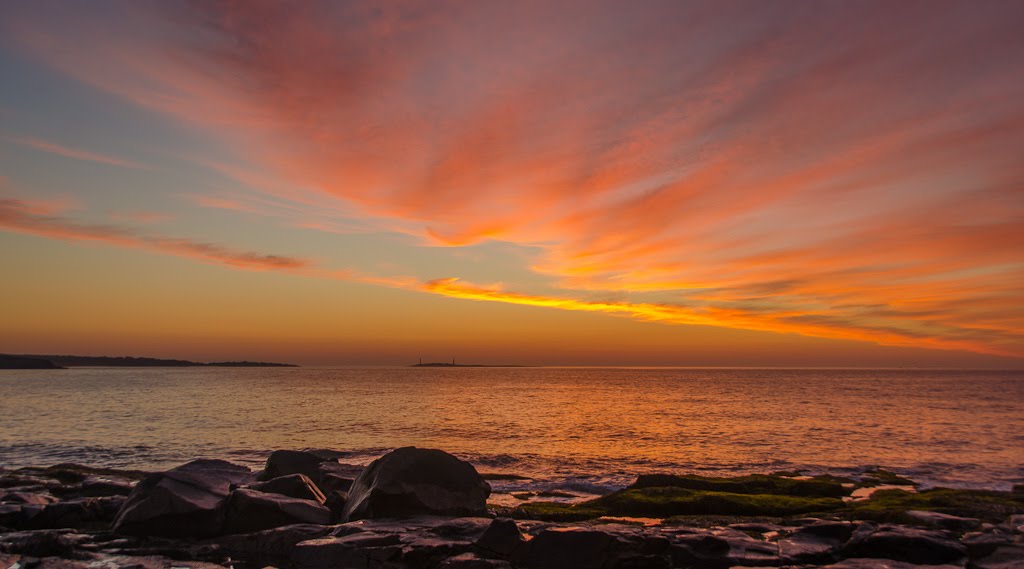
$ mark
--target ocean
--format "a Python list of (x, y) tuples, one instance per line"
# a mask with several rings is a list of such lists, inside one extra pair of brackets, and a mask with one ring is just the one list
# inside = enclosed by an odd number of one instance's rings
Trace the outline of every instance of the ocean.
[(1024, 371), (855, 370), (849, 369), (539, 368), (376, 368), (106, 368), (0, 371), (0, 467), (38, 466), (66, 462), (153, 470), (173, 466), (198, 457), (223, 458), (258, 468), (271, 450), (315, 448), (340, 450), (342, 462), (365, 464), (390, 449), (410, 445), (442, 449), (474, 463), (480, 472), (520, 475), (530, 480), (498, 480), (493, 483), (498, 495), (521, 490), (557, 490), (580, 496), (599, 495), (631, 483), (639, 473), (662, 472), (721, 474), (801, 470), (811, 473), (855, 474), (871, 467), (884, 467), (929, 485), (1002, 489), (1024, 482)]

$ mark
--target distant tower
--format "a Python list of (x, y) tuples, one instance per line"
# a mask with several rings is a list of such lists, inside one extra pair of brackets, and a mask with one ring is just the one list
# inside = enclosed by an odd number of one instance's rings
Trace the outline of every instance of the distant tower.
[(455, 358), (453, 355), (452, 362), (453, 367), (455, 364)]
[(422, 357), (420, 357), (419, 360), (419, 365), (422, 365)]

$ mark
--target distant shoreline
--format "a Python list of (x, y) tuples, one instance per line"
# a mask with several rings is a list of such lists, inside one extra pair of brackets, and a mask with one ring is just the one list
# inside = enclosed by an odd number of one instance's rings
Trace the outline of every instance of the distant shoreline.
[(61, 369), (69, 367), (300, 367), (294, 364), (252, 361), (198, 362), (187, 360), (124, 356), (113, 357), (109, 356), (40, 355), (16, 354), (0, 354), (0, 369)]

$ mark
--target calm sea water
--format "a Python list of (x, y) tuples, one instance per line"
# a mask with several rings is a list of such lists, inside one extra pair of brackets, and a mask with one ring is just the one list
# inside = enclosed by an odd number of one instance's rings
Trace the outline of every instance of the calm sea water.
[[(80, 368), (65, 371), (0, 371), (0, 466), (19, 466), (71, 462), (149, 469), (168, 467), (196, 457), (222, 457), (257, 467), (271, 450), (285, 448), (328, 448), (345, 452), (342, 462), (366, 463), (390, 448), (408, 445), (441, 448), (471, 461), (483, 472), (515, 473), (535, 478), (528, 486), (597, 494), (630, 482), (639, 473), (657, 471), (736, 473), (797, 469), (848, 474), (878, 464), (932, 485), (1004, 488), (1024, 481), (1024, 372), (968, 371), (518, 368), (415, 369), (411, 368), (325, 369)], [(495, 485), (504, 492), (528, 483), (506, 481)]]

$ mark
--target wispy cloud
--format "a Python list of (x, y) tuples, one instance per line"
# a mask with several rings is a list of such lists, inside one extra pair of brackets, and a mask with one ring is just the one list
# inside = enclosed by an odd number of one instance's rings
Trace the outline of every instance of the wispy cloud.
[(22, 137), (12, 137), (7, 139), (17, 144), (56, 155), (77, 160), (94, 162), (118, 167), (134, 169), (144, 169), (149, 168), (145, 164), (112, 156), (69, 147), (41, 139)]
[[(685, 322), (888, 343), (1024, 355), (1024, 206), (1020, 150), (1024, 145), (1022, 6), (1014, 3), (862, 3), (855, 5), (655, 2), (635, 11), (601, 1), (582, 4), (484, 3), (383, 8), (310, 2), (285, 8), (272, 3), (195, 3), (166, 10), (132, 9), (126, 34), (110, 35), (102, 14), (41, 21), (30, 13), (11, 19), (13, 35), (36, 54), (71, 76), (140, 105), (206, 128), (270, 173), (221, 166), (222, 173), (273, 195), (277, 205), (256, 207), (303, 227), (331, 227), (332, 212), (310, 215), (330, 198), (386, 228), (414, 233), (430, 244), (460, 246), (491, 239), (532, 246), (542, 252), (532, 268), (566, 291), (563, 297), (494, 291), (441, 280), (423, 289), (450, 296), (614, 313), (663, 322)], [(622, 295), (661, 294), (666, 303), (592, 303), (593, 292)], [(209, 196), (205, 205), (251, 212), (255, 202)]]
[(218, 245), (182, 238), (143, 234), (127, 228), (115, 226), (82, 224), (66, 218), (53, 216), (30, 203), (15, 199), (0, 199), (0, 229), (73, 242), (94, 242), (121, 247), (142, 249), (170, 255), (190, 258), (240, 269), (259, 271), (268, 270), (296, 271), (311, 266), (309, 261), (299, 258), (235, 250)]

